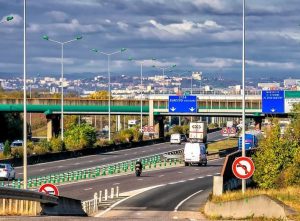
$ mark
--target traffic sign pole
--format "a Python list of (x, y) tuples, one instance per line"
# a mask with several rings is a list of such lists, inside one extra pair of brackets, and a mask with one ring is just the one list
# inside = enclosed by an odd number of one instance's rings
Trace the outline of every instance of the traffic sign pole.
[[(243, 123), (242, 130), (242, 157), (245, 157), (246, 153), (245, 155), (245, 124), (246, 126), (245, 119), (245, 0), (243, 0), (243, 42), (242, 57), (243, 61), (242, 62), (242, 91), (243, 95), (242, 108), (242, 119)], [(243, 179), (242, 182), (242, 192), (244, 195), (246, 188), (246, 180)]]

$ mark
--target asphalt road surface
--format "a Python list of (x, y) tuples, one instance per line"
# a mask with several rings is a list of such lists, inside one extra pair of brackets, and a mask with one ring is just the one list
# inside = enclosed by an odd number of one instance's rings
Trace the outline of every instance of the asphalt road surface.
[[(126, 175), (119, 175), (111, 177), (102, 177), (98, 179), (93, 179), (86, 181), (79, 182), (61, 185), (58, 186), (60, 193), (60, 195), (77, 199), (83, 200), (87, 200), (93, 198), (93, 194), (100, 191), (100, 190), (104, 191), (106, 189), (110, 190), (111, 187), (119, 186), (121, 193), (152, 186), (160, 185), (165, 184), (177, 186), (177, 183), (181, 183), (183, 186), (188, 183), (192, 181), (193, 185), (197, 186), (197, 182), (203, 190), (208, 188), (208, 183), (207, 178), (211, 183), (212, 176), (220, 173), (223, 163), (224, 159), (217, 159), (219, 160), (209, 161), (207, 166), (200, 167), (196, 166), (186, 167), (182, 166), (159, 170), (151, 171), (144, 171), (141, 177), (136, 177), (134, 173)], [(178, 196), (179, 198), (182, 196)]]
[[(111, 152), (100, 154), (81, 157), (63, 160), (37, 164), (28, 166), (28, 176), (30, 177), (46, 175), (53, 173), (65, 172), (73, 170), (85, 169), (87, 168), (105, 165), (143, 157), (146, 156), (153, 155), (182, 148), (183, 148), (183, 145), (170, 145), (170, 143), (161, 143), (158, 144), (129, 149)], [(218, 140), (223, 138), (220, 131), (219, 131), (208, 134), (208, 141), (213, 141)], [(23, 167), (16, 167), (16, 177), (21, 179), (23, 172)]]

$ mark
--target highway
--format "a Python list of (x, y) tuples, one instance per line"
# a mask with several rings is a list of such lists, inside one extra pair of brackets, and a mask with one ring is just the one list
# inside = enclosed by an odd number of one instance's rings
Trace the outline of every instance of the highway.
[[(55, 161), (44, 163), (37, 164), (28, 166), (28, 176), (30, 177), (46, 175), (53, 173), (65, 172), (73, 170), (82, 169), (110, 164), (128, 160), (133, 159), (140, 158), (146, 156), (153, 155), (182, 148), (183, 148), (183, 145), (171, 145), (168, 143), (162, 143), (158, 144), (129, 149), (122, 150), (118, 151), (114, 151), (101, 154), (80, 157), (63, 160)], [(219, 131), (208, 134), (208, 141), (212, 141), (225, 138), (222, 136), (220, 131)], [(23, 167), (16, 167), (16, 178), (22, 178), (23, 171)]]
[(136, 177), (134, 173), (127, 175), (118, 175), (111, 177), (102, 177), (98, 179), (94, 179), (87, 181), (83, 181), (69, 184), (59, 185), (60, 194), (64, 196), (78, 199), (83, 200), (91, 199), (94, 193), (105, 189), (109, 189), (112, 187), (119, 186), (121, 193), (143, 188), (159, 185), (166, 184), (172, 185), (178, 182), (183, 184), (191, 181), (193, 181), (189, 179), (194, 179), (194, 181), (199, 183), (199, 188), (207, 189), (206, 183), (204, 187), (203, 185), (208, 177), (210, 181), (213, 175), (220, 173), (223, 163), (223, 159), (217, 159), (219, 160), (209, 161), (207, 167), (197, 167), (199, 166), (186, 167), (182, 166), (152, 171), (144, 171), (141, 177)]

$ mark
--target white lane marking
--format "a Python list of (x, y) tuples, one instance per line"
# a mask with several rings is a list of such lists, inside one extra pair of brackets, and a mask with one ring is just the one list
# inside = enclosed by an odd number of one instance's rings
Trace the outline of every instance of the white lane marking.
[(21, 175), (22, 174), (24, 173), (17, 173)]
[(173, 219), (178, 219), (178, 217), (176, 216), (174, 216)]
[(144, 179), (139, 178), (141, 179), (138, 179), (138, 181), (142, 181)]
[(87, 188), (85, 189), (83, 190), (85, 191), (92, 190), (94, 188)]
[(212, 177), (214, 175), (205, 175), (208, 177)]
[(90, 163), (95, 162), (93, 160), (89, 160), (91, 161), (87, 161)]
[(170, 185), (177, 184), (179, 182), (169, 182), (171, 183), (167, 183)]
[(46, 169), (41, 169), (38, 171), (44, 171)]
[[(119, 201), (118, 201), (105, 210), (100, 213), (95, 215), (94, 217), (100, 217), (104, 215), (104, 214), (108, 212), (121, 203), (137, 195), (149, 190), (160, 187), (165, 186), (165, 184), (161, 184), (163, 185), (159, 185), (155, 186), (142, 189), (138, 192), (133, 194), (130, 196), (123, 199)], [(122, 193), (125, 194), (127, 193)]]
[(174, 212), (177, 212), (180, 206), (185, 202), (195, 195), (203, 191), (204, 190), (199, 190), (201, 191), (198, 191), (189, 196), (183, 200), (175, 207)]
[(191, 178), (191, 179), (188, 180), (191, 181), (195, 180), (195, 178)]
[(178, 172), (180, 174), (183, 172)]
[(73, 164), (75, 165), (79, 165), (81, 163), (76, 162), (78, 163)]
[(62, 166), (58, 166), (58, 168), (63, 168), (65, 166), (60, 165)]
[(112, 185), (119, 185), (121, 183), (115, 183)]
[(197, 178), (200, 179), (205, 178), (202, 176), (200, 177)]
[(166, 175), (164, 175), (159, 175), (159, 177), (162, 177)]
[(197, 171), (200, 169), (195, 169)]
[(215, 173), (215, 175), (220, 175), (220, 173)]
[(180, 180), (182, 181), (178, 181), (178, 183), (182, 183), (187, 181), (185, 180)]
[(145, 153), (147, 151), (142, 151), (142, 153)]

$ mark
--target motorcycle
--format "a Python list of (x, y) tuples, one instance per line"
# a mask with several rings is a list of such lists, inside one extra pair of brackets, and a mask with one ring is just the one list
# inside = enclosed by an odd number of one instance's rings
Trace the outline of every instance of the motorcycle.
[(135, 173), (138, 178), (141, 174), (142, 172), (142, 171), (140, 167), (136, 167), (135, 169)]

